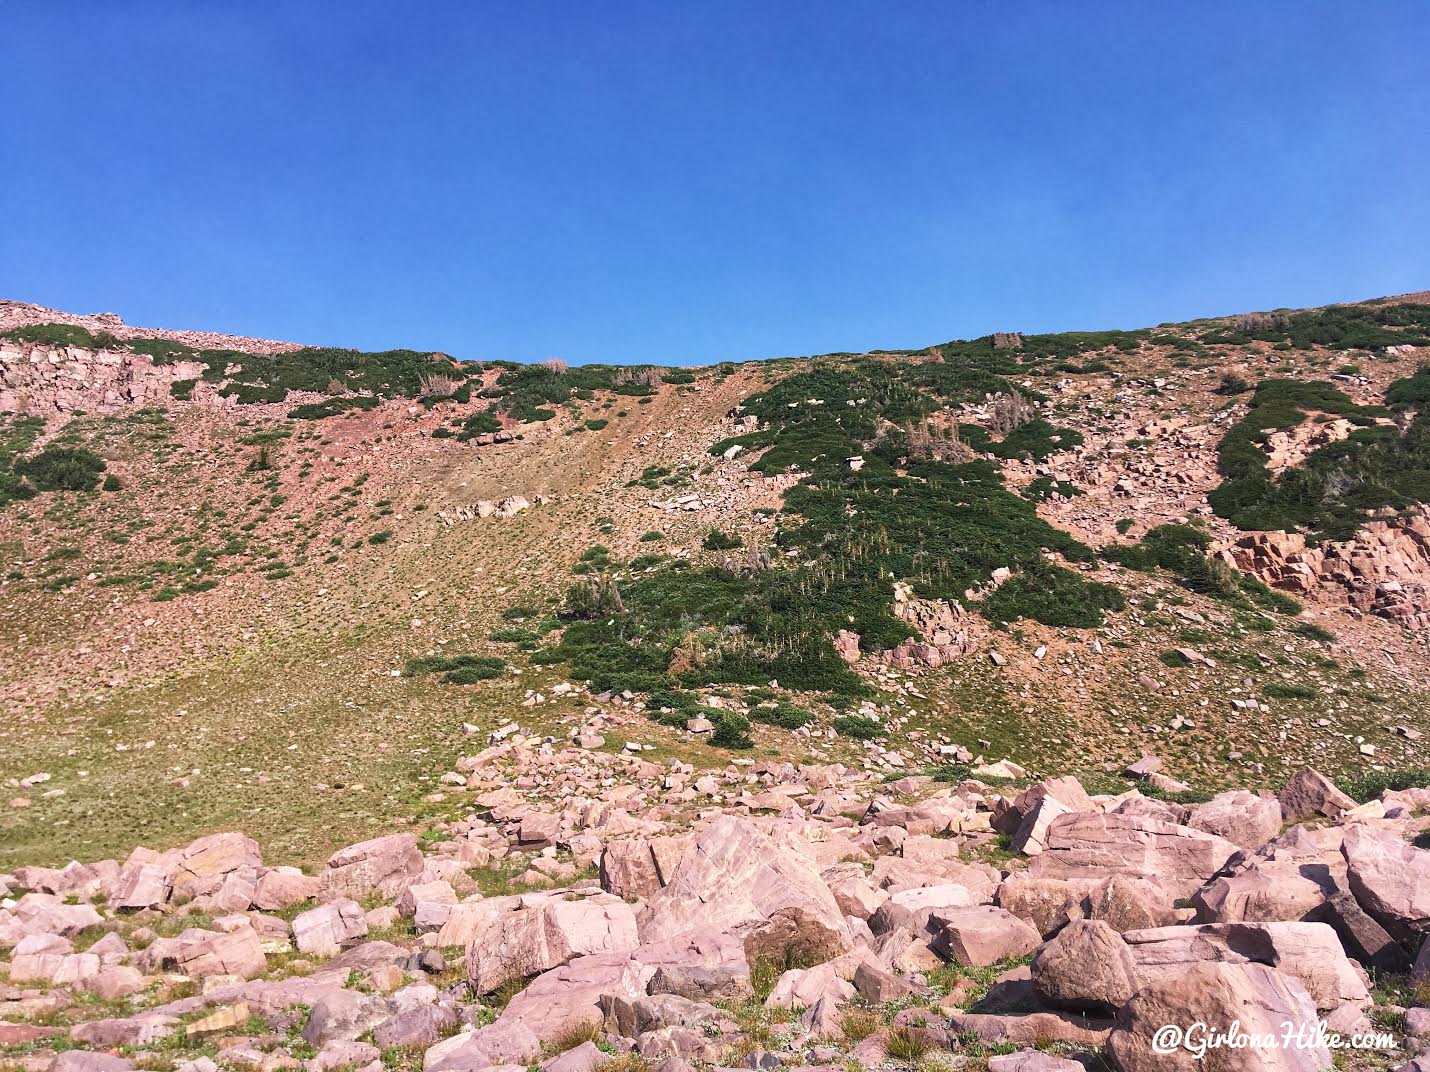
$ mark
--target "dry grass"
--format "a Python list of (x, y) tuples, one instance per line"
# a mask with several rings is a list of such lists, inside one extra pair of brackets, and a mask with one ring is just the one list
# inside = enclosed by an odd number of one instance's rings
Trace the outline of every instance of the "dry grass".
[(567, 1026), (543, 1044), (543, 1055), (554, 1056), (568, 1051), (588, 1042), (595, 1043), (602, 1037), (602, 1025), (595, 1021), (576, 1021)]
[(841, 1012), (841, 1029), (845, 1040), (852, 1044), (860, 1043), (872, 1035), (882, 1027), (882, 1020), (872, 1010), (855, 1006), (846, 1006)]
[(884, 1041), (885, 1052), (891, 1059), (908, 1062), (917, 1062), (926, 1056), (933, 1047), (926, 1033), (916, 1028), (905, 1026), (896, 1026), (890, 1029)]

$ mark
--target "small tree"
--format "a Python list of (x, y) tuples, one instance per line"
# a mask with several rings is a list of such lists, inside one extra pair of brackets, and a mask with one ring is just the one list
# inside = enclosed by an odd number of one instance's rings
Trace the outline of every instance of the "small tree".
[(1009, 394), (999, 396), (994, 402), (990, 411), (989, 427), (995, 433), (1004, 436), (1035, 419), (1035, 412), (1032, 406), (1015, 390)]
[(626, 612), (618, 586), (613, 578), (603, 575), (592, 575), (572, 586), (567, 593), (565, 609), (567, 617), (583, 619), (613, 618)]

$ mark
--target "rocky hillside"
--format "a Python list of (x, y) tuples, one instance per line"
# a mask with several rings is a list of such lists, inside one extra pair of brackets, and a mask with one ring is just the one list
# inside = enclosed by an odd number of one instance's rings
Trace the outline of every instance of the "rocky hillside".
[[(1430, 784), (1425, 734), (1430, 731), (1430, 303), (1413, 295), (1325, 309), (1261, 313), (1133, 331), (991, 336), (912, 351), (833, 355), (692, 369), (469, 362), (414, 350), (371, 353), (125, 326), (119, 319), (0, 304), (0, 698), (0, 778), (0, 1069), (30, 1072), (215, 1072), (226, 1069), (614, 1072), (872, 1068), (1009, 1072), (1430, 1069)], [(1277, 1041), (1256, 1047), (1208, 1039), (1197, 1026)]]
[(910, 351), (828, 355), (692, 369), (472, 362), (406, 350), (372, 353), (126, 325), (115, 315), (76, 316), (13, 302), (0, 305), (0, 678), (0, 770), (11, 795), (0, 817), (0, 862), (58, 865), (241, 825), (281, 862), (313, 865), (376, 827), (460, 821), (467, 805), (436, 785), (474, 738), (518, 733), (720, 771), (739, 758), (839, 764), (887, 778), (1005, 760), (1035, 774), (1107, 779), (1146, 751), (1161, 756), (1167, 793), (1281, 785), (1302, 764), (1354, 779), (1423, 766), (1430, 670), (1430, 440), (1430, 305), (1423, 294), (1321, 309), (1251, 314), (1137, 330), (981, 337)]

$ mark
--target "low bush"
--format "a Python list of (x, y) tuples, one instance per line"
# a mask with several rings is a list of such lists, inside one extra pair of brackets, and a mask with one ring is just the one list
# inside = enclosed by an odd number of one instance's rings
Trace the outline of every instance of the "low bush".
[(1265, 696), (1277, 699), (1313, 699), (1320, 695), (1315, 688), (1290, 683), (1274, 682), (1264, 686), (1262, 691)]
[(349, 412), (370, 411), (380, 403), (381, 399), (375, 396), (342, 396), (324, 400), (323, 402), (299, 405), (288, 411), (287, 417), (291, 419), (319, 420)]
[(834, 718), (831, 726), (839, 735), (857, 740), (873, 740), (886, 735), (886, 730), (882, 722), (873, 718), (857, 715), (845, 715)]
[(753, 741), (750, 735), (750, 721), (743, 716), (732, 712), (721, 712), (718, 719), (713, 720), (714, 726), (710, 739), (712, 744), (726, 748), (740, 750), (753, 748)]
[(791, 730), (797, 729), (814, 721), (814, 714), (781, 700), (773, 702), (758, 704), (751, 709), (749, 717), (754, 721)]
[(404, 669), (405, 676), (416, 676), (425, 674), (440, 673), (445, 684), (472, 684), (501, 676), (506, 670), (506, 661), (496, 657), (463, 654), (465, 655), (420, 657), (409, 660)]
[(1368, 771), (1347, 781), (1342, 787), (1353, 799), (1363, 803), (1378, 799), (1385, 791), (1400, 791), (1408, 789), (1430, 787), (1430, 767), (1423, 766), (1379, 771)]
[(51, 445), (32, 457), (16, 461), (13, 468), (15, 476), (24, 479), (40, 491), (90, 491), (96, 488), (106, 467), (104, 460), (88, 449)]
[(1044, 564), (1010, 578), (982, 600), (978, 608), (995, 623), (1006, 624), (1021, 618), (1031, 618), (1049, 625), (1080, 628), (1094, 628), (1102, 623), (1105, 610), (1120, 611), (1126, 607), (1125, 597), (1115, 585), (1087, 582), (1079, 574), (1060, 566)]

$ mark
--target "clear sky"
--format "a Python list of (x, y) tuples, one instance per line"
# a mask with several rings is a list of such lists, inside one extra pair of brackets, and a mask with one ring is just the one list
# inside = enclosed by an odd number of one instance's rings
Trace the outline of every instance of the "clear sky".
[(1343, 300), (1430, 288), (1430, 4), (1408, 2), (1021, 2), (1017, 0), (514, 3), (95, 2), (8, 0), (0, 72), (0, 295), (81, 312), (116, 311), (132, 323), (208, 329), (370, 349), (406, 346), (476, 359), (692, 362), (927, 344), (992, 331), (1129, 327), (1219, 313)]

